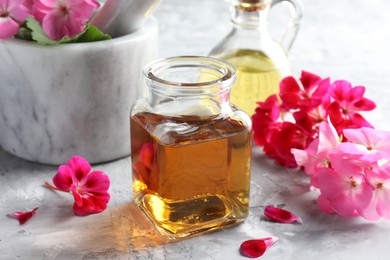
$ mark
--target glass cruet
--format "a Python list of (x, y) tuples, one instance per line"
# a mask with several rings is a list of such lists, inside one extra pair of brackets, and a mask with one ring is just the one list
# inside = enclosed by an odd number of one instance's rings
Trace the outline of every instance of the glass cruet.
[[(231, 19), (233, 27), (229, 34), (215, 47), (212, 50), (209, 55), (229, 62), (235, 66), (237, 71), (237, 80), (231, 92), (231, 102), (241, 108), (251, 115), (255, 112), (256, 102), (263, 101), (269, 96), (278, 92), (279, 83), (282, 78), (291, 74), (291, 71), (287, 56), (287, 53), (290, 49), (294, 41), (299, 28), (299, 23), (302, 16), (302, 3), (298, 0), (227, 0), (231, 5)], [(280, 43), (274, 41), (268, 31), (267, 22), (269, 8), (281, 2), (286, 2), (290, 3), (291, 17), (283, 37)]]
[(131, 151), (133, 175), (133, 196), (135, 202), (152, 221), (162, 234), (172, 239), (185, 237), (216, 229), (243, 221), (248, 216), (250, 179), (252, 130), (250, 117), (243, 111), (230, 105), (229, 94), (235, 79), (235, 68), (226, 62), (208, 57), (180, 56), (157, 61), (147, 66), (144, 71), (144, 78), (149, 90), (149, 97), (138, 100), (133, 106), (130, 114)]

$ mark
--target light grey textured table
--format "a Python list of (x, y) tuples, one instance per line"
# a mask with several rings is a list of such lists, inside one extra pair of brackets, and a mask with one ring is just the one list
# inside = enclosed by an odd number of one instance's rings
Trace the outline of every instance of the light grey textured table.
[[(243, 240), (274, 235), (281, 239), (260, 259), (298, 259), (302, 260), (357, 259), (389, 259), (390, 222), (382, 221), (371, 223), (358, 218), (348, 219), (320, 212), (315, 203), (316, 193), (309, 190), (308, 179), (302, 172), (286, 169), (275, 165), (263, 156), (260, 148), (254, 148), (251, 193), (251, 206), (249, 218), (242, 224), (233, 228), (169, 244), (160, 236), (131, 202), (131, 170), (129, 157), (93, 167), (108, 172), (111, 178), (111, 199), (108, 210), (103, 213), (86, 217), (74, 217), (71, 207), (72, 197), (55, 193), (42, 187), (43, 182), (52, 178), (56, 171), (56, 167), (31, 163), (15, 157), (0, 149), (0, 259), (243, 259), (238, 252), (239, 245)], [(368, 1), (362, 0), (341, 0), (337, 1), (319, 0), (304, 0), (305, 12), (301, 30), (290, 56), (294, 74), (299, 75), (302, 68), (324, 77), (329, 76), (333, 79), (347, 79), (355, 85), (365, 85), (367, 89), (366, 96), (376, 101), (378, 106), (375, 112), (366, 115), (377, 128), (390, 130), (388, 115), (390, 108), (388, 97), (390, 93), (390, 51), (389, 47), (390, 2), (385, 0)], [(156, 12), (156, 16), (160, 23), (160, 57), (177, 55), (204, 55), (230, 30), (228, 7), (222, 0), (165, 0)], [(263, 206), (270, 204), (285, 204), (287, 208), (303, 218), (304, 225), (286, 225), (267, 222), (261, 218)], [(15, 220), (5, 217), (8, 212), (40, 206), (36, 216), (21, 227)], [(281, 9), (273, 14), (277, 15), (285, 11)]]

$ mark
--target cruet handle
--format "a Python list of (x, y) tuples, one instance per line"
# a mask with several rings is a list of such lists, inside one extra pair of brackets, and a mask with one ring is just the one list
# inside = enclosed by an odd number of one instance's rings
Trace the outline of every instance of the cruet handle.
[(285, 52), (288, 53), (292, 46), (299, 30), (300, 25), (300, 21), (302, 17), (303, 11), (303, 5), (301, 1), (299, 0), (272, 0), (271, 7), (279, 3), (285, 2), (289, 3), (290, 10), (291, 16), (284, 34), (280, 43)]

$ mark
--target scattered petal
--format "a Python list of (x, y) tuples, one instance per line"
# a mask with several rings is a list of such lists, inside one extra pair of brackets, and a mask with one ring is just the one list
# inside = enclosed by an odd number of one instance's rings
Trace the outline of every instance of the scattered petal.
[(268, 238), (257, 239), (244, 241), (241, 245), (240, 247), (240, 251), (241, 255), (251, 258), (257, 258), (263, 255), (269, 247), (273, 245), (278, 239), (278, 237), (266, 237)]
[(7, 215), (10, 217), (12, 217), (18, 219), (20, 224), (21, 225), (25, 223), (31, 218), (35, 215), (35, 213), (38, 209), (40, 207), (37, 207), (32, 210), (33, 211), (25, 212), (14, 212)]
[(287, 224), (295, 222), (302, 224), (303, 223), (302, 219), (288, 211), (283, 209), (278, 208), (271, 206), (267, 206), (264, 210), (264, 214), (269, 220), (280, 223), (287, 223)]

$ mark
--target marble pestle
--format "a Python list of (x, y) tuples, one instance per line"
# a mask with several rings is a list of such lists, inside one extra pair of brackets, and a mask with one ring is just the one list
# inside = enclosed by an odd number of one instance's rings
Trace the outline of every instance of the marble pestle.
[(101, 9), (95, 16), (91, 21), (90, 24), (95, 26), (105, 33), (109, 34), (113, 37), (119, 37), (125, 35), (134, 31), (138, 29), (158, 5), (161, 0), (107, 0)]

